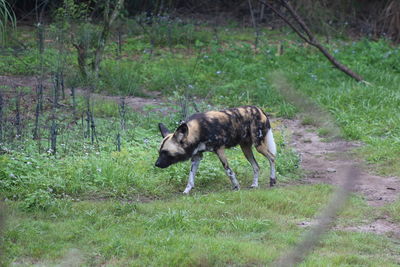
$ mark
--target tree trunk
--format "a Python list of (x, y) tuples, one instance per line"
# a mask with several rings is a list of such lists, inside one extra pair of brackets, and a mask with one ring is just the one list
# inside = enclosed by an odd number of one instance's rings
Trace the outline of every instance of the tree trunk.
[(112, 12), (111, 17), (109, 13), (110, 5), (110, 1), (108, 0), (106, 4), (106, 7), (104, 11), (104, 22), (102, 31), (100, 35), (95, 53), (95, 57), (93, 67), (93, 71), (97, 77), (98, 73), (103, 56), (104, 53), (104, 49), (110, 33), (110, 29), (113, 23), (117, 17), (121, 8), (124, 4), (124, 0), (118, 0), (118, 1)]

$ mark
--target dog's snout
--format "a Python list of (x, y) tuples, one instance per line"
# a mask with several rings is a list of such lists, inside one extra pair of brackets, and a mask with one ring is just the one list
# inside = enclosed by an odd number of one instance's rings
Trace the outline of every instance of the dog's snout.
[(160, 161), (158, 159), (155, 163), (155, 166), (160, 168)]
[(169, 166), (170, 165), (172, 164), (168, 164), (165, 160), (159, 158), (156, 162), (155, 165), (156, 167), (161, 168), (165, 168)]

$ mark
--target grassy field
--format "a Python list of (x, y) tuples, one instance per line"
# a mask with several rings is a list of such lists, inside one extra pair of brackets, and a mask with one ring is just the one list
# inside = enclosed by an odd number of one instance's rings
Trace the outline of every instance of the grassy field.
[[(161, 139), (156, 127), (160, 119), (172, 129), (182, 120), (181, 106), (173, 104), (162, 108), (149, 105), (150, 112), (140, 113), (128, 109), (125, 116), (126, 130), (121, 129), (119, 105), (109, 100), (92, 99), (90, 108), (96, 121), (97, 141), (93, 145), (87, 137), (85, 118), (72, 125), (71, 97), (67, 96), (56, 109), (58, 129), (58, 152), (56, 156), (48, 154), (48, 131), (52, 119), (50, 103), (40, 119), (42, 139), (32, 140), (34, 105), (26, 104), (23, 108), (25, 125), (20, 138), (15, 139), (15, 125), (6, 120), (2, 137), (0, 161), (0, 193), (6, 204), (6, 228), (1, 238), (2, 264), (20, 266), (64, 264), (82, 266), (242, 266), (270, 264), (298, 241), (306, 228), (298, 226), (305, 222), (309, 223), (324, 206), (333, 190), (329, 185), (298, 186), (293, 182), (301, 178), (303, 172), (299, 168), (299, 156), (287, 145), (290, 136), (279, 129), (274, 132), (278, 146), (277, 172), (280, 183), (287, 186), (270, 189), (266, 187), (267, 161), (257, 155), (262, 171), (262, 189), (231, 192), (229, 182), (215, 155), (208, 154), (200, 166), (192, 196), (182, 196), (189, 170), (189, 163), (177, 164), (165, 170), (155, 169), (154, 164)], [(46, 48), (44, 56), (46, 71), (52, 72), (61, 62), (65, 62), (66, 84), (70, 87), (90, 87), (101, 94), (147, 96), (154, 92), (160, 92), (165, 102), (181, 102), (184, 95), (199, 99), (198, 108), (204, 110), (250, 104), (259, 105), (274, 117), (292, 118), (302, 111), (283, 96), (277, 74), (292, 87), (332, 115), (344, 138), (364, 142), (357, 154), (368, 163), (372, 171), (387, 175), (399, 175), (400, 145), (400, 61), (400, 49), (383, 40), (378, 41), (337, 39), (326, 45), (338, 59), (365, 77), (371, 85), (359, 84), (332, 67), (316, 50), (301, 43), (291, 34), (284, 31), (263, 31), (257, 51), (252, 45), (254, 38), (252, 30), (229, 27), (218, 28), (217, 37), (205, 26), (173, 24), (172, 33), (160, 26), (146, 35), (133, 28), (125, 37), (121, 54), (116, 56), (116, 43), (109, 43), (98, 79), (85, 82), (80, 78), (73, 49), (69, 47), (64, 54), (57, 53), (57, 44), (51, 44)], [(340, 230), (346, 227), (370, 221), (384, 213), (399, 223), (399, 201), (380, 209), (368, 207), (362, 197), (353, 195), (338, 219), (336, 228), (328, 234), (301, 266), (398, 266), (400, 249), (398, 241), (384, 236)], [(39, 59), (32, 34), (25, 32), (20, 35), (31, 49), (16, 55), (4, 53), (0, 58), (0, 75), (37, 75)], [(251, 184), (252, 170), (239, 148), (227, 151), (228, 158), (243, 188)], [(7, 98), (4, 116), (10, 119), (15, 113), (15, 93)], [(34, 95), (34, 88), (17, 87), (25, 93), (22, 103), (28, 103)], [(77, 100), (77, 114), (86, 114), (86, 100), (80, 96)], [(122, 151), (116, 151), (116, 137), (120, 133)], [(6, 92), (11, 91), (11, 84), (0, 87)], [(283, 47), (283, 54), (278, 54), (278, 44)], [(279, 121), (272, 126), (280, 129)], [(51, 89), (45, 93), (51, 99)], [(189, 112), (195, 111), (189, 104)]]
[[(35, 263), (50, 265), (63, 259), (68, 260), (68, 253), (75, 252), (74, 259), (83, 265), (138, 266), (155, 266), (174, 265), (178, 266), (199, 265), (206, 266), (241, 265), (262, 265), (267, 264), (286, 251), (289, 246), (294, 245), (303, 231), (298, 225), (302, 222), (311, 220), (316, 212), (326, 203), (331, 191), (330, 186), (295, 186), (270, 190), (258, 190), (202, 194), (197, 193), (189, 197), (181, 197), (168, 201), (156, 201), (149, 203), (138, 203), (134, 201), (117, 201), (113, 200), (70, 202), (63, 202), (45, 212), (40, 211), (36, 212), (32, 221), (32, 214), (20, 211), (12, 205), (10, 215), (9, 228), (5, 236), (5, 251), (10, 258), (16, 259), (17, 263), (28, 265)], [(330, 265), (395, 266), (398, 261), (399, 246), (389, 239), (371, 234), (337, 231), (328, 234), (318, 250), (307, 258), (303, 266)], [(341, 214), (339, 225), (353, 224), (372, 213), (359, 197), (353, 197), (349, 205)]]

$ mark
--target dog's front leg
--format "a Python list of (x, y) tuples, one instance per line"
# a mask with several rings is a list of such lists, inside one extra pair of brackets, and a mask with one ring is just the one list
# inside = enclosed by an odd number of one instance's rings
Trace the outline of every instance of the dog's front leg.
[(191, 160), (192, 161), (191, 165), (191, 169), (189, 174), (188, 183), (183, 193), (187, 195), (194, 186), (195, 176), (200, 162), (202, 158), (202, 154), (197, 154), (193, 156)]
[(225, 170), (231, 181), (233, 190), (239, 190), (240, 188), (240, 186), (236, 178), (236, 176), (232, 169), (230, 168), (226, 157), (224, 152), (224, 148), (223, 147), (219, 147), (215, 152), (219, 158)]

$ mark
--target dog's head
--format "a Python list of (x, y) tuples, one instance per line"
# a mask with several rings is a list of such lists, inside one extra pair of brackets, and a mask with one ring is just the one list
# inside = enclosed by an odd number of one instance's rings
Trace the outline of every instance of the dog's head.
[(189, 129), (186, 123), (184, 123), (178, 127), (174, 133), (170, 133), (170, 131), (161, 123), (159, 123), (159, 129), (163, 138), (164, 138), (161, 144), (159, 151), (159, 156), (154, 166), (161, 168), (165, 168), (175, 163), (186, 160), (191, 156), (187, 154), (185, 148), (185, 141), (189, 131)]

